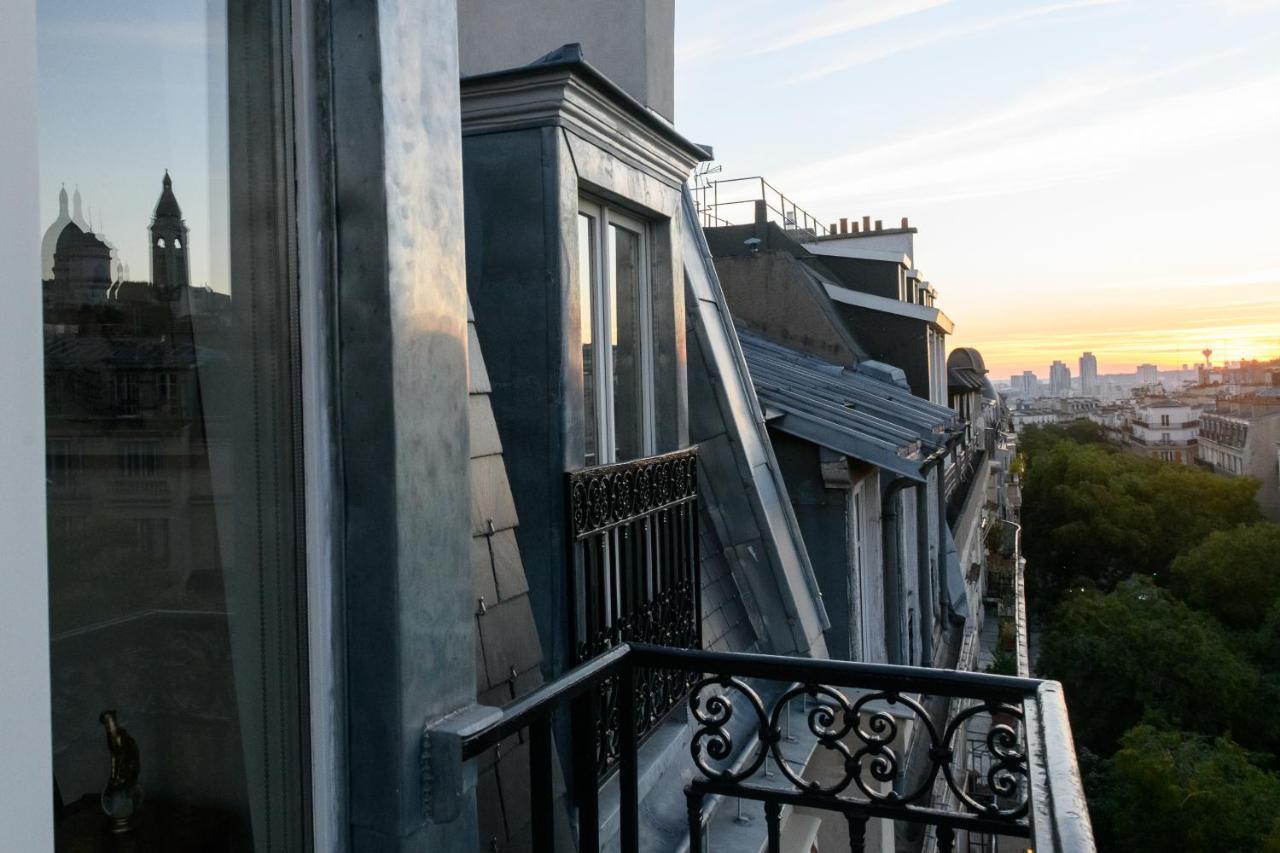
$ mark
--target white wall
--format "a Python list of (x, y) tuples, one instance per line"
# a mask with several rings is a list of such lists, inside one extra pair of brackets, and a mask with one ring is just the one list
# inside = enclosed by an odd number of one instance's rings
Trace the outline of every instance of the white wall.
[(0, 284), (0, 397), (7, 411), (0, 421), (0, 541), (3, 545), (4, 594), (0, 596), (0, 682), (5, 690), (0, 704), (0, 730), (4, 738), (5, 769), (0, 774), (0, 849), (16, 851), (45, 851), (53, 849), (45, 496), (44, 426), (40, 234), (37, 198), (35, 0), (5, 0), (0, 37), (0, 269), (6, 274)]
[(522, 0), (458, 0), (458, 33), (461, 75), (466, 76), (522, 66), (568, 43), (581, 42), (586, 60), (646, 106), (670, 120), (674, 113), (674, 0), (541, 0), (537, 4)]

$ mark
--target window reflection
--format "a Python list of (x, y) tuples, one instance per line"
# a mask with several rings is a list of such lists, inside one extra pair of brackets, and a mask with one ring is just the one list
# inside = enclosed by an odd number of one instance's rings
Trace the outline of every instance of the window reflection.
[(594, 466), (600, 462), (596, 399), (597, 395), (595, 372), (594, 334), (595, 306), (592, 295), (597, 274), (597, 254), (595, 248), (597, 221), (589, 215), (580, 212), (578, 216), (578, 301), (580, 338), (582, 345), (585, 465)]
[(301, 669), (296, 451), (297, 404), (287, 268), (260, 249), (281, 240), (271, 185), (247, 176), (249, 154), (268, 155), (279, 141), (255, 104), (272, 96), (265, 74), (227, 62), (230, 55), (270, 55), (271, 18), (243, 0), (181, 0), (161, 6), (39, 2), (41, 185), (47, 211), (42, 241), (56, 845), (61, 850), (113, 850), (113, 828), (145, 850), (297, 849), (304, 738)]
[(611, 250), (613, 265), (613, 290), (611, 328), (613, 359), (613, 381), (617, 460), (637, 459), (647, 454), (644, 421), (644, 360), (645, 354), (643, 321), (646, 307), (642, 297), (641, 238), (638, 232), (610, 224)]

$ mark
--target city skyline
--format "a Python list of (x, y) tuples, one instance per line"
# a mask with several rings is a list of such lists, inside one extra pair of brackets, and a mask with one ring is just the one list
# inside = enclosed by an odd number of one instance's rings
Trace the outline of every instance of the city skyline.
[(1280, 357), (1280, 209), (1271, 202), (1280, 186), (1280, 76), (1273, 61), (1280, 39), (1280, 3), (1268, 0), (1158, 4), (1150, 0), (1075, 0), (962, 4), (948, 0), (890, 0), (872, 7), (846, 2), (799, 3), (784, 12), (763, 0), (677, 4), (676, 123), (691, 138), (714, 146), (722, 178), (761, 174), (822, 222), (868, 215), (891, 223), (906, 215), (917, 228), (917, 266), (935, 286), (957, 328), (948, 346), (976, 346), (994, 375), (1012, 375), (1033, 364), (1043, 373), (1055, 358), (1093, 351), (1101, 374), (1125, 372), (1146, 361), (1170, 369), (1201, 361), (1200, 349), (1213, 347), (1214, 361)]

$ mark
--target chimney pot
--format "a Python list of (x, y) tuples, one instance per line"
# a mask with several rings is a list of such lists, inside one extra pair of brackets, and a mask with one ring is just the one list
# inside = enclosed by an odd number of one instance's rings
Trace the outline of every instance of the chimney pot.
[(840, 217), (840, 233), (843, 234), (848, 233), (848, 221), (846, 217)]
[(871, 231), (871, 223), (870, 216), (863, 216), (862, 221), (862, 229), (865, 231)]
[(909, 228), (909, 224), (908, 217), (903, 216), (901, 220), (901, 229), (905, 229)]
[(875, 220), (875, 231), (879, 231), (883, 230), (882, 220)]

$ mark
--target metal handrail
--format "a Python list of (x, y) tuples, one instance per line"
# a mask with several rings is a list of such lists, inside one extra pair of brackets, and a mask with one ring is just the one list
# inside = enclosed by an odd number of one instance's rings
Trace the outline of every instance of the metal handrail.
[[(620, 849), (625, 853), (639, 851), (639, 787), (636, 680), (655, 670), (687, 671), (698, 678), (687, 699), (695, 726), (690, 746), (694, 778), (685, 786), (691, 849), (701, 849), (704, 800), (715, 795), (763, 801), (771, 850), (779, 849), (781, 808), (800, 806), (839, 812), (848, 820), (852, 847), (857, 852), (871, 817), (934, 825), (941, 851), (952, 850), (956, 831), (992, 832), (1028, 838), (1039, 852), (1092, 853), (1095, 848), (1061, 689), (1058, 683), (1031, 678), (894, 665), (730, 652), (716, 652), (624, 642), (502, 708), (460, 714), (427, 728), (424, 763), (440, 797), (439, 780), (461, 780), (467, 775), (447, 760), (469, 761), (521, 730), (528, 729), (533, 850), (555, 849), (552, 723), (558, 708), (575, 708), (567, 754), (575, 755), (595, 734), (581, 729), (581, 708), (608, 679), (618, 683)], [(780, 751), (792, 701), (804, 701), (809, 733), (819, 747), (843, 752), (845, 778), (830, 784), (809, 780)], [(969, 796), (955, 743), (972, 718), (990, 716), (988, 743), (994, 759), (988, 782), (1011, 803), (981, 803)], [(925, 783), (913, 792), (867, 788), (865, 774), (886, 782), (903, 769), (891, 743), (901, 723), (909, 717), (929, 743)], [(588, 853), (599, 850), (599, 790), (593, 774), (575, 774), (571, 789), (578, 816), (578, 850)], [(931, 715), (918, 698), (926, 695), (972, 699), (959, 712)], [(959, 809), (940, 809), (928, 803), (928, 793), (940, 778), (958, 795)], [(747, 746), (735, 752), (727, 725), (736, 713), (753, 730)], [(757, 681), (778, 682), (785, 688), (767, 704), (749, 683)], [(432, 807), (432, 814), (453, 815), (460, 811)]]
[[(708, 227), (737, 224), (746, 224), (754, 220), (754, 206), (757, 201), (763, 201), (767, 211), (775, 215), (783, 230), (803, 232), (815, 238), (827, 232), (823, 222), (798, 205), (760, 175), (707, 182), (691, 188), (702, 225)], [(752, 182), (758, 185), (758, 193), (752, 193), (742, 198), (720, 199), (720, 187)], [(752, 205), (747, 217), (735, 217), (726, 213), (727, 209), (734, 208), (741, 205)]]

